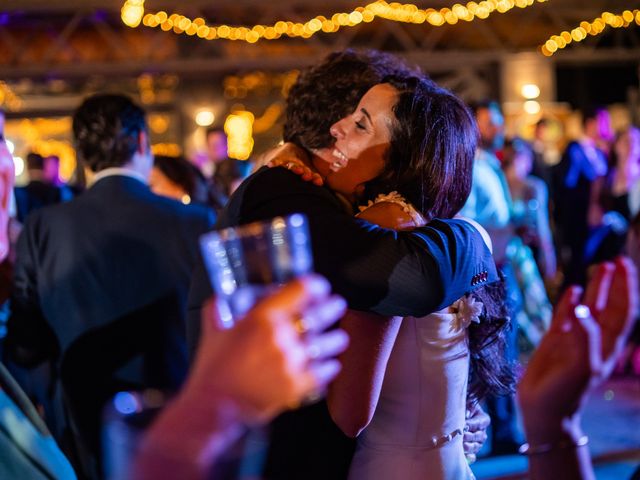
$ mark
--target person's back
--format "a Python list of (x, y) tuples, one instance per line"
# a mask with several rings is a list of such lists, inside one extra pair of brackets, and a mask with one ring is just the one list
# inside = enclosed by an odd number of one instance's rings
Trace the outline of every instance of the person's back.
[(15, 187), (14, 192), (16, 203), (16, 217), (22, 224), (30, 213), (46, 206), (55, 204), (64, 200), (61, 189), (47, 181), (44, 175), (44, 160), (41, 155), (32, 152), (27, 155), (27, 163), (30, 180), (28, 184), (20, 187)]
[[(45, 318), (55, 329), (63, 348), (88, 328), (99, 327), (129, 312), (167, 296), (173, 296), (180, 301), (180, 311), (184, 310), (184, 304), (191, 271), (197, 257), (197, 237), (207, 229), (209, 212), (204, 207), (186, 206), (176, 201), (157, 196), (138, 180), (121, 175), (101, 179), (84, 194), (73, 201), (36, 212), (27, 222), (19, 253), (26, 248), (36, 267), (29, 272), (38, 278), (38, 298)], [(22, 286), (18, 275), (16, 286)]]
[[(78, 446), (92, 455), (81, 454), (83, 462), (93, 455), (99, 459), (99, 421), (103, 402), (122, 388), (177, 388), (186, 374), (187, 364), (184, 319), (190, 274), (198, 256), (198, 237), (212, 225), (212, 213), (203, 207), (189, 206), (153, 194), (146, 183), (153, 161), (148, 141), (144, 111), (127, 98), (119, 95), (99, 95), (87, 99), (74, 114), (73, 129), (80, 160), (93, 172), (93, 185), (82, 195), (69, 202), (44, 208), (30, 215), (18, 240), (11, 314), (8, 328), (7, 347), (13, 361), (30, 367), (47, 358), (56, 360), (67, 413)], [(99, 469), (99, 464), (88, 460), (83, 467), (86, 473)]]

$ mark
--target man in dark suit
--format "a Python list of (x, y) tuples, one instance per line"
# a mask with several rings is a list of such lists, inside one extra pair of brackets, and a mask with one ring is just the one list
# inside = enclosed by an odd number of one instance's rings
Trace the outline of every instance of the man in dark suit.
[(86, 100), (74, 114), (73, 129), (78, 155), (92, 177), (92, 186), (82, 195), (69, 202), (38, 210), (28, 218), (18, 242), (8, 344), (15, 360), (32, 365), (59, 351), (58, 362), (66, 397), (91, 395), (76, 412), (82, 441), (96, 454), (100, 403), (121, 388), (155, 387), (176, 388), (184, 378), (187, 365), (184, 326), (184, 316), (190, 276), (198, 255), (198, 236), (210, 228), (214, 220), (209, 210), (198, 206), (190, 206), (153, 194), (146, 183), (153, 163), (144, 111), (128, 98), (120, 95), (97, 95)]
[[(301, 181), (285, 168), (260, 169), (246, 180), (233, 195), (220, 218), (219, 227), (233, 226), (297, 212), (305, 213), (309, 220), (315, 270), (328, 278), (336, 292), (345, 297), (351, 309), (370, 311), (387, 316), (423, 316), (450, 304), (468, 291), (477, 275), (489, 282), (496, 281), (497, 275), (494, 262), (479, 233), (467, 222), (456, 220), (447, 221), (435, 220), (425, 227), (413, 231), (394, 232), (354, 219), (350, 206), (328, 189)], [(331, 56), (326, 61), (303, 74), (289, 93), (284, 138), (309, 150), (328, 147), (333, 143), (328, 126), (353, 110), (364, 92), (390, 74), (410, 71), (394, 57), (374, 52), (360, 53), (346, 51)], [(325, 401), (280, 416), (271, 425), (270, 448), (263, 477), (270, 479), (346, 479), (354, 442), (342, 434), (330, 418)], [(199, 335), (200, 308), (204, 299), (212, 293), (202, 265), (195, 272), (189, 299), (188, 336), (192, 349)]]
[(26, 161), (27, 168), (30, 181), (27, 185), (15, 188), (14, 192), (16, 203), (16, 218), (23, 224), (28, 214), (40, 208), (58, 203), (62, 201), (61, 189), (46, 180), (44, 172), (44, 158), (40, 155), (31, 151), (27, 156)]
[(558, 256), (563, 268), (565, 286), (572, 284), (585, 285), (589, 260), (586, 255), (585, 248), (593, 230), (599, 225), (601, 212), (601, 194), (593, 194), (609, 173), (608, 143), (611, 139), (611, 119), (607, 110), (601, 107), (586, 110), (583, 114), (583, 123), (584, 135), (579, 139), (569, 143), (560, 162), (552, 169), (552, 184), (551, 193), (559, 254)]

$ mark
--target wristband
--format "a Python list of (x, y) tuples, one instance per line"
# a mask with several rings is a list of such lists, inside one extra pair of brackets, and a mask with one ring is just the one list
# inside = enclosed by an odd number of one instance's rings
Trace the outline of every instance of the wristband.
[(588, 436), (584, 435), (575, 441), (571, 440), (567, 440), (556, 443), (541, 444), (533, 446), (528, 443), (523, 444), (518, 450), (520, 454), (530, 456), (543, 454), (558, 450), (581, 447), (587, 445), (589, 440)]

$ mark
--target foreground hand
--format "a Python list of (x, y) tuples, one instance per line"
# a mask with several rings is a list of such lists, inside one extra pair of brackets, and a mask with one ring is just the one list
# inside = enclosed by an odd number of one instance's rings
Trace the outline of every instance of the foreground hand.
[(476, 460), (476, 455), (480, 450), (487, 439), (487, 435), (486, 431), (489, 426), (491, 421), (489, 416), (477, 402), (471, 406), (468, 406), (466, 417), (465, 430), (463, 437), (463, 446), (465, 455), (469, 462), (472, 463)]
[(285, 143), (277, 147), (268, 154), (268, 160), (266, 164), (269, 167), (280, 167), (285, 168), (300, 176), (303, 180), (308, 181), (316, 185), (321, 186), (324, 184), (324, 180), (311, 166), (306, 152), (302, 149), (291, 143)]
[[(264, 421), (286, 409), (300, 404), (304, 399), (321, 393), (341, 368), (335, 357), (344, 351), (348, 342), (347, 334), (340, 330), (324, 331), (344, 314), (346, 305), (342, 298), (330, 295), (330, 287), (327, 281), (318, 276), (309, 276), (290, 283), (261, 301), (229, 330), (219, 330), (219, 316), (215, 303), (211, 302), (204, 308), (201, 342), (187, 388), (201, 397), (204, 403), (208, 397), (232, 403), (239, 411), (241, 421), (245, 423)], [(300, 318), (304, 319), (305, 333), (300, 332)]]
[(553, 429), (561, 430), (560, 425), (578, 424), (580, 411), (590, 391), (611, 373), (617, 354), (621, 351), (633, 321), (638, 302), (637, 273), (631, 262), (625, 258), (619, 258), (613, 263), (600, 264), (590, 281), (583, 299), (584, 306), (580, 306), (582, 292), (579, 287), (572, 287), (565, 293), (556, 309), (550, 329), (543, 339), (528, 365), (526, 372), (518, 388), (519, 400), (523, 410), (529, 442), (549, 441), (548, 434)]

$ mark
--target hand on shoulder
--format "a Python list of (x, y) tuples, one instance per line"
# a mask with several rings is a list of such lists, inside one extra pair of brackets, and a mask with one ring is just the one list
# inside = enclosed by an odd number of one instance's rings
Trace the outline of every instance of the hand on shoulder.
[(298, 175), (304, 180), (319, 186), (324, 185), (324, 180), (320, 175), (313, 167), (310, 161), (308, 154), (301, 148), (292, 143), (287, 142), (273, 149), (265, 154), (265, 165), (271, 168), (280, 167), (285, 168)]
[(414, 220), (410, 214), (405, 211), (401, 205), (393, 202), (382, 201), (374, 204), (361, 211), (357, 216), (361, 219), (385, 228), (397, 230), (402, 230), (411, 229), (420, 226)]

